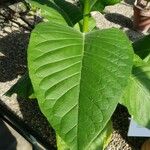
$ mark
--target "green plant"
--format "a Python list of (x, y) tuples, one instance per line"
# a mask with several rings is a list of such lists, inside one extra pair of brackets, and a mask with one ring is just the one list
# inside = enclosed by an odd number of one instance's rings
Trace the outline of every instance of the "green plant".
[[(19, 88), (22, 87), (22, 82), (26, 83), (26, 88), (21, 88), (21, 91), (26, 90), (25, 95), (22, 91), (20, 96), (29, 96), (33, 93), (37, 99), (41, 110), (55, 130), (58, 138), (58, 149), (83, 150), (90, 150), (103, 149), (103, 148), (111, 133), (112, 128), (110, 119), (116, 107), (119, 102), (128, 107), (129, 111), (136, 117), (137, 112), (132, 111), (128, 105), (132, 99), (136, 98), (135, 81), (135, 77), (142, 81), (142, 87), (143, 91), (139, 89), (142, 97), (146, 91), (148, 93), (146, 82), (148, 83), (149, 79), (147, 68), (149, 68), (148, 54), (143, 53), (142, 51), (136, 49), (136, 44), (134, 45), (135, 53), (145, 57), (141, 59), (135, 54), (133, 66), (133, 51), (131, 43), (123, 32), (118, 29), (95, 30), (90, 14), (91, 10), (103, 10), (105, 6), (115, 4), (119, 0), (110, 0), (106, 1), (94, 0), (80, 0), (80, 7), (62, 0), (32, 0), (31, 4), (41, 9), (42, 15), (46, 21), (36, 26), (31, 35), (28, 51), (28, 61), (29, 77), (27, 73), (19, 82), (5, 94), (10, 95), (14, 92), (20, 94)], [(149, 105), (149, 98), (146, 94), (147, 98), (146, 100)], [(143, 75), (143, 69), (146, 70)], [(132, 106), (135, 111), (135, 106), (136, 105)], [(144, 117), (148, 120), (148, 116)], [(144, 121), (144, 125), (148, 121)]]
[(129, 83), (124, 92), (124, 94), (120, 102), (127, 107), (129, 112), (132, 116), (132, 117), (136, 122), (145, 127), (150, 128), (150, 117), (149, 113), (150, 107), (150, 42), (150, 35), (148, 35), (132, 44), (135, 52), (139, 57), (136, 56), (134, 60), (134, 66), (133, 64), (132, 74), (129, 79)]

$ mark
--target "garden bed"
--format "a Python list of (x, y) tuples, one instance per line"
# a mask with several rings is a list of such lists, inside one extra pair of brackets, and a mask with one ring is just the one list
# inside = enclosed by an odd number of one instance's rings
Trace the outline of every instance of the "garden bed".
[[(30, 32), (32, 28), (37, 21), (35, 17), (23, 14), (23, 16), (17, 16), (17, 12), (15, 18), (9, 18), (7, 12), (6, 16), (0, 15), (0, 90), (0, 105), (11, 111), (21, 120), (27, 125), (29, 126), (36, 132), (50, 145), (56, 146), (55, 138), (55, 134), (53, 130), (50, 126), (45, 118), (40, 111), (36, 100), (28, 100), (17, 97), (18, 96), (14, 94), (11, 98), (3, 95), (10, 87), (16, 83), (20, 76), (24, 74), (26, 70), (26, 63), (27, 65), (26, 57), (27, 47), (29, 42)], [(144, 34), (134, 31), (132, 23), (132, 13), (133, 15), (132, 7), (133, 1), (126, 1), (111, 7), (107, 7), (104, 15), (97, 12), (93, 12), (93, 15), (97, 23), (97, 27), (101, 28), (105, 28), (116, 27), (124, 30), (132, 41), (134, 41), (142, 37)], [(113, 116), (113, 123), (114, 131), (109, 145), (107, 149), (110, 150), (139, 150), (142, 144), (145, 139), (143, 138), (131, 138), (127, 137), (127, 133), (129, 124), (128, 114), (127, 110), (123, 107), (119, 105)], [(16, 4), (11, 6), (16, 12), (20, 11), (19, 6), (21, 3)], [(8, 10), (1, 6), (1, 12)]]

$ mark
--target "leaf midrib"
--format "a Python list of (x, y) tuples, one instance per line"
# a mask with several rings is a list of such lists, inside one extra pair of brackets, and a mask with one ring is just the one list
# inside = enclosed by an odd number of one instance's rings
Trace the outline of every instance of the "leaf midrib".
[(83, 66), (82, 68), (83, 64), (83, 60), (85, 49), (85, 33), (79, 33), (82, 34), (82, 40), (83, 38), (82, 45), (83, 43), (82, 49), (81, 56), (82, 54), (81, 61), (81, 67), (80, 78), (79, 89), (78, 102), (78, 107), (77, 105), (78, 109), (77, 108), (78, 112), (78, 116), (77, 129), (77, 150), (79, 150), (79, 141), (78, 143), (79, 139), (78, 137), (79, 133), (79, 129), (78, 131), (79, 127), (79, 113), (80, 99), (80, 93), (81, 89), (80, 91), (81, 87), (81, 82), (82, 70)]
[[(77, 111), (78, 109), (78, 115), (77, 130), (77, 150), (80, 150), (80, 146), (79, 143), (80, 139), (78, 138), (79, 132), (79, 115), (80, 117), (79, 113), (80, 99), (81, 84), (82, 70), (84, 68), (83, 65), (84, 54), (86, 53), (85, 50), (85, 36), (90, 33), (81, 33), (83, 37), (83, 47), (81, 55), (82, 56), (81, 59), (81, 71), (80, 76), (79, 89), (78, 104), (77, 108), (78, 107)], [(86, 147), (85, 149), (89, 149), (88, 148), (93, 141), (99, 136), (100, 132), (98, 132), (95, 136), (89, 143)], [(105, 126), (107, 123), (103, 126), (102, 131), (105, 127)]]

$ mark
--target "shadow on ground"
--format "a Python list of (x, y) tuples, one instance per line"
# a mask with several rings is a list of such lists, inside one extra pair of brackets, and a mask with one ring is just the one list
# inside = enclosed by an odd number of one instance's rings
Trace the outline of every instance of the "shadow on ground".
[[(0, 38), (0, 82), (7, 82), (17, 78), (19, 76), (17, 75), (22, 75), (26, 72), (27, 56), (27, 49), (29, 41), (30, 34), (28, 33), (13, 32), (4, 37)], [(21, 112), (23, 117), (23, 121), (34, 130), (37, 134), (43, 138), (46, 142), (55, 146), (55, 134), (53, 130), (50, 126), (47, 120), (43, 115), (40, 110), (38, 106), (37, 100), (28, 100), (17, 97), (18, 98), (13, 101), (18, 101), (19, 105), (20, 108), (18, 108)], [(11, 106), (7, 106), (10, 107), (11, 110)]]
[(125, 32), (131, 41), (134, 42), (134, 41), (139, 39), (143, 37), (144, 35), (144, 34), (135, 30), (134, 28), (132, 19), (125, 16), (121, 14), (117, 13), (107, 13), (106, 12), (105, 17), (108, 21), (112, 22), (121, 26), (120, 28), (122, 28), (120, 29), (126, 28)]
[[(130, 115), (128, 113), (127, 109), (123, 106), (122, 105), (118, 105), (117, 109), (116, 110), (113, 115), (112, 119), (113, 123), (113, 127), (115, 131), (115, 132), (119, 134), (118, 139), (120, 135), (124, 140), (122, 140), (122, 142), (127, 141), (125, 142), (129, 144), (132, 149), (133, 150), (140, 150), (143, 143), (147, 138), (139, 137), (129, 137), (127, 136), (129, 124), (131, 122), (129, 121)], [(117, 148), (119, 144), (117, 141), (116, 143), (112, 141), (111, 141)], [(120, 150), (124, 148), (120, 146)], [(120, 144), (120, 145), (122, 144), (120, 143)], [(116, 137), (117, 139), (117, 136)], [(116, 144), (118, 144), (118, 145), (117, 145)]]
[(0, 6), (3, 5), (4, 5), (8, 3), (12, 4), (17, 2), (24, 1), (22, 0), (0, 0)]
[(130, 5), (133, 5), (135, 1), (136, 0), (124, 0), (125, 2), (126, 3)]
[(125, 31), (125, 32), (128, 36), (131, 41), (134, 42), (140, 39), (145, 36), (143, 33), (135, 31), (136, 30), (129, 29)]
[(29, 126), (35, 131), (39, 134), (37, 135), (42, 137), (44, 141), (50, 145), (54, 145), (52, 146), (56, 147), (55, 134), (54, 130), (52, 128), (45, 117), (41, 112), (36, 99), (31, 100), (23, 99), (18, 97), (17, 100), (18, 101), (21, 113), (22, 113), (24, 122)]
[(115, 13), (106, 13), (105, 16), (105, 18), (109, 21), (119, 25), (122, 27), (124, 27), (132, 29), (133, 27), (133, 23), (131, 19), (121, 14)]
[(0, 38), (0, 82), (4, 82), (13, 80), (14, 79), (19, 75), (23, 74), (25, 72), (26, 68), (26, 61), (27, 63), (26, 56), (27, 56), (26, 51), (28, 43), (28, 40), (30, 35), (27, 33), (18, 33), (16, 30), (16, 32), (8, 34), (9, 35), (2, 37), (4, 38)]
[(17, 148), (17, 140), (16, 139), (12, 134), (6, 125), (5, 123), (4, 125), (4, 123), (1, 119), (0, 117), (0, 149), (3, 150), (16, 150)]

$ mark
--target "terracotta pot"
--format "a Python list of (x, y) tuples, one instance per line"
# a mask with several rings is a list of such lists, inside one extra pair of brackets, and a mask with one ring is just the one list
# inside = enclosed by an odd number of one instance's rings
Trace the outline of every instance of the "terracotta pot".
[(148, 32), (150, 29), (150, 2), (148, 2), (145, 0), (136, 0), (134, 6), (134, 27), (135, 29), (140, 31), (143, 32)]
[(141, 150), (150, 150), (150, 139), (149, 139), (147, 140), (143, 143), (143, 144), (141, 148)]

